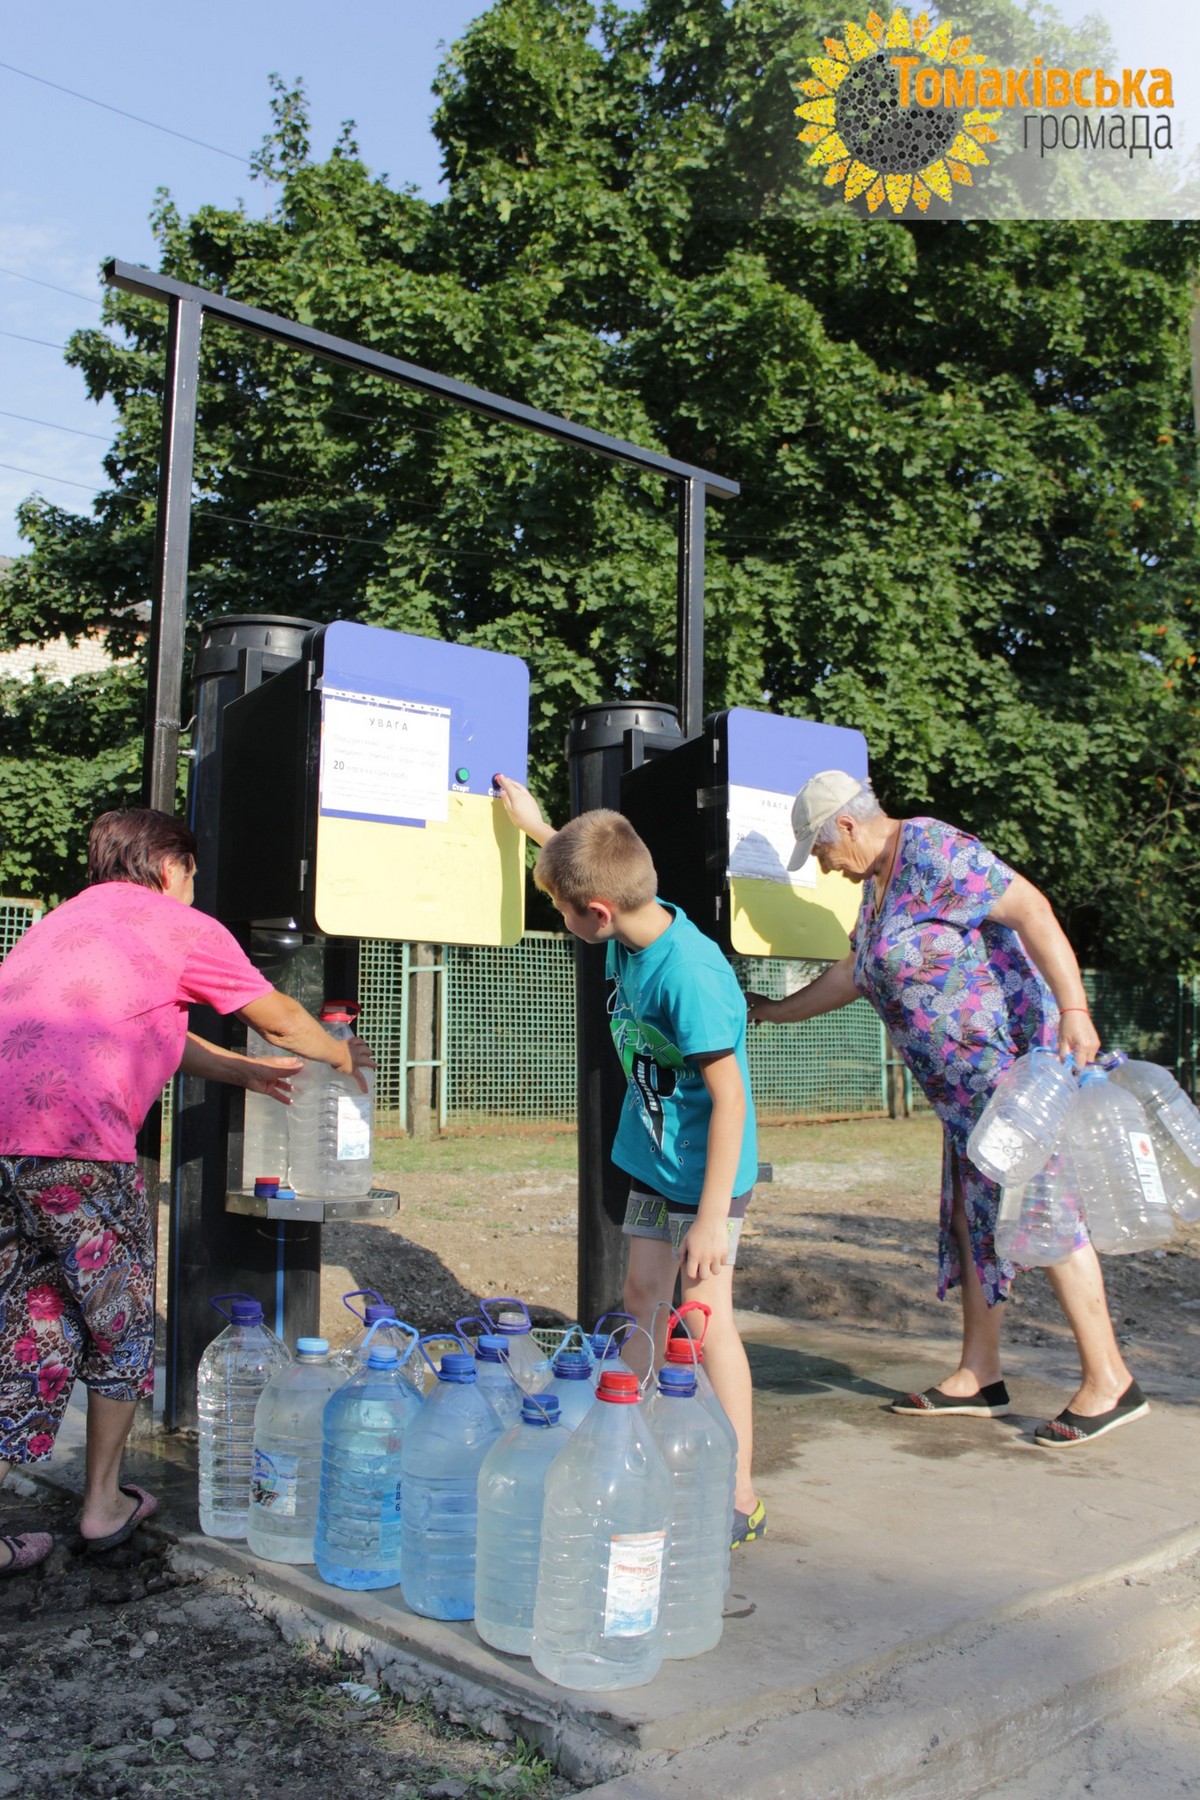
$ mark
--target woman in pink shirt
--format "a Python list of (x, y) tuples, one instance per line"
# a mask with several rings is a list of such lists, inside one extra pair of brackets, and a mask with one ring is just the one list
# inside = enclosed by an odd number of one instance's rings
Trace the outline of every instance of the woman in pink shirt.
[[(11, 1465), (49, 1456), (76, 1376), (88, 1387), (86, 1481), (80, 1530), (90, 1550), (112, 1548), (156, 1509), (152, 1495), (120, 1481), (121, 1458), (139, 1396), (153, 1385), (155, 1233), (136, 1164), (135, 1137), (154, 1100), (175, 1070), (264, 1092), (285, 1103), (302, 1057), (356, 1076), (373, 1058), (362, 1040), (336, 1041), (296, 1001), (272, 988), (220, 922), (192, 909), (196, 845), (188, 827), (160, 811), (139, 809), (102, 815), (89, 834), (87, 887), (28, 931), (0, 966), (0, 1482)], [(264, 1061), (235, 1054), (187, 1032), (187, 1007), (196, 1002), (236, 1015), (290, 1056)], [(53, 1545), (48, 1533), (0, 1537), (0, 1579), (40, 1563)]]

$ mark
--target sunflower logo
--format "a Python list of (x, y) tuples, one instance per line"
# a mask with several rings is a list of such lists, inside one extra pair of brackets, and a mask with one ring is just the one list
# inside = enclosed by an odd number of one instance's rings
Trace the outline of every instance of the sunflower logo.
[(1000, 114), (943, 106), (901, 105), (899, 72), (893, 59), (918, 52), (924, 65), (944, 69), (970, 69), (985, 62), (981, 55), (971, 53), (969, 36), (955, 36), (949, 19), (934, 28), (926, 12), (911, 20), (898, 8), (887, 23), (873, 10), (863, 26), (847, 20), (842, 39), (825, 38), (825, 54), (808, 59), (813, 75), (795, 85), (803, 100), (794, 110), (805, 123), (798, 140), (814, 146), (807, 162), (825, 170), (825, 186), (843, 185), (843, 198), (849, 202), (863, 194), (872, 214), (886, 203), (897, 216), (912, 202), (923, 213), (934, 195), (951, 202), (954, 184), (973, 185), (972, 168), (990, 163), (984, 145), (997, 139), (993, 124)]

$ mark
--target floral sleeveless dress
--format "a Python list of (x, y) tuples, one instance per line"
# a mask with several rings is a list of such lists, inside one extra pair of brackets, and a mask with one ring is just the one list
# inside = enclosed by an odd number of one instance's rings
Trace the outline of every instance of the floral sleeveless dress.
[(975, 1265), (988, 1305), (1005, 1297), (1015, 1272), (1012, 1264), (997, 1259), (993, 1240), (1001, 1190), (966, 1158), (966, 1141), (997, 1080), (1016, 1058), (1033, 1046), (1057, 1044), (1058, 1007), (1013, 929), (989, 921), (988, 913), (1014, 880), (1014, 871), (973, 837), (932, 818), (916, 818), (903, 822), (894, 871), (878, 909), (874, 882), (868, 880), (852, 938), (855, 985), (880, 1014), (892, 1042), (941, 1120), (944, 1136), (939, 1247), (939, 1298), (961, 1280), (958, 1247), (950, 1226), (956, 1172), (963, 1196)]

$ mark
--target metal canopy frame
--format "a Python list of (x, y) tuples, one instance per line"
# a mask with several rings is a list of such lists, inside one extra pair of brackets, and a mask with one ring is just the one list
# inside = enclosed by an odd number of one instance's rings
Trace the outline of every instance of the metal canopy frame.
[(201, 328), (206, 316), (341, 365), (453, 403), (500, 422), (541, 432), (563, 443), (680, 483), (677, 576), (677, 705), (683, 738), (698, 734), (703, 718), (705, 498), (729, 499), (739, 495), (739, 484), (725, 477), (333, 335), (117, 259), (106, 264), (103, 275), (110, 285), (166, 304), (169, 312), (156, 535), (155, 579), (150, 642), (143, 787), (145, 804), (173, 812), (181, 718), (189, 541), (198, 395)]

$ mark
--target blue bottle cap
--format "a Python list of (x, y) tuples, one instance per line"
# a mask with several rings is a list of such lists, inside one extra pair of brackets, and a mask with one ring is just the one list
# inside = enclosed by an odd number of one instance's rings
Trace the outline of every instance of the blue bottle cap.
[(388, 1369), (398, 1367), (398, 1356), (395, 1348), (389, 1345), (380, 1345), (371, 1349), (366, 1366), (370, 1369)]
[(1080, 1077), (1080, 1083), (1081, 1087), (1108, 1080), (1108, 1076), (1105, 1071), (1093, 1064), (1083, 1070)]
[(659, 1389), (662, 1394), (673, 1397), (687, 1397), (694, 1394), (697, 1386), (694, 1374), (690, 1368), (679, 1366), (664, 1366), (659, 1373)]
[(299, 1337), (296, 1342), (296, 1355), (310, 1355), (317, 1356), (327, 1354), (329, 1347), (328, 1341), (321, 1337)]
[(521, 1422), (541, 1427), (558, 1425), (560, 1417), (560, 1403), (554, 1395), (544, 1394), (526, 1395), (522, 1401), (521, 1412)]
[(589, 1339), (592, 1349), (598, 1359), (614, 1359), (619, 1357), (621, 1347), (615, 1337), (605, 1333), (599, 1332), (591, 1335)]
[(583, 1350), (568, 1350), (560, 1352), (555, 1358), (552, 1366), (555, 1378), (571, 1380), (585, 1380), (590, 1378), (591, 1370), (591, 1360)]
[(442, 1357), (439, 1372), (439, 1378), (444, 1381), (463, 1383), (474, 1382), (476, 1378), (475, 1361), (471, 1353), (459, 1352), (448, 1352)]
[(477, 1339), (476, 1352), (478, 1360), (499, 1364), (505, 1360), (509, 1339), (495, 1334), (483, 1334)]
[(395, 1307), (386, 1301), (378, 1304), (368, 1303), (364, 1310), (364, 1321), (368, 1326), (380, 1320), (396, 1319)]
[(263, 1309), (258, 1301), (248, 1298), (236, 1298), (231, 1303), (230, 1316), (233, 1324), (260, 1324), (263, 1320)]

